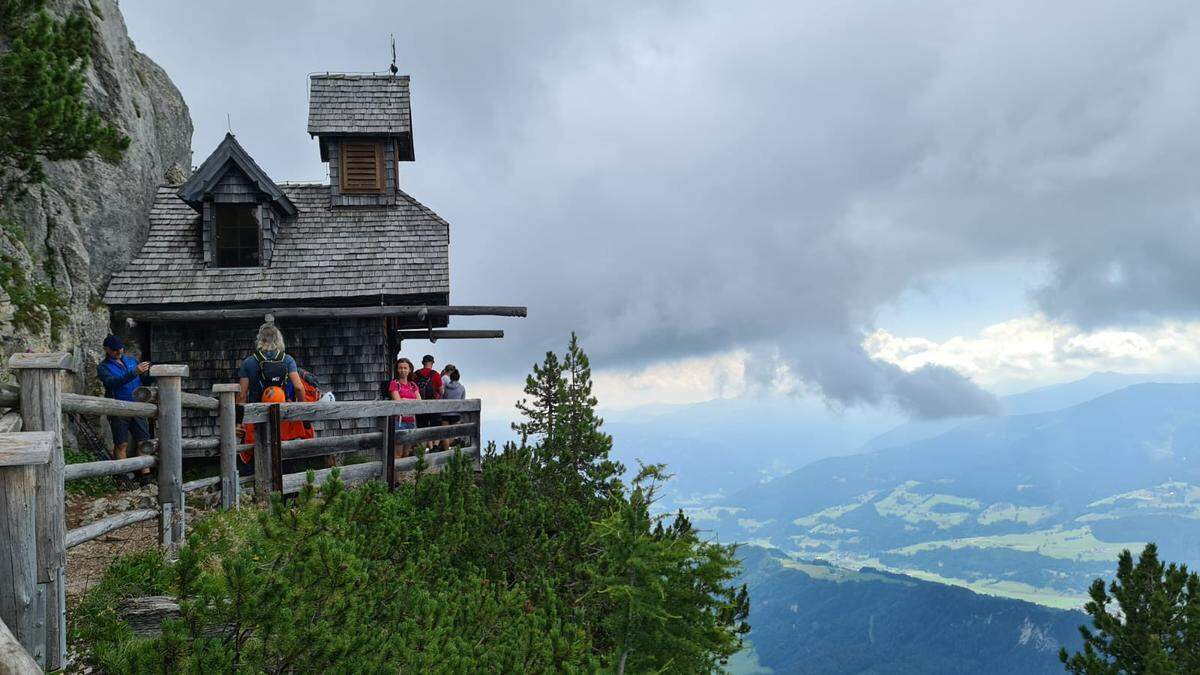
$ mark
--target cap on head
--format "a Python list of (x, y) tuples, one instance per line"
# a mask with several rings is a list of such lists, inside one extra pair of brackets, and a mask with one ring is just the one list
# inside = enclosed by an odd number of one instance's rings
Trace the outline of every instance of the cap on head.
[(124, 343), (118, 336), (109, 334), (103, 341), (103, 346), (108, 349), (115, 351), (124, 350)]
[(431, 364), (435, 362), (434, 356), (427, 354), (422, 357), (422, 363), (423, 365), (427, 364)]
[(266, 403), (282, 403), (286, 402), (286, 395), (283, 389), (277, 386), (270, 386), (263, 390), (262, 401)]

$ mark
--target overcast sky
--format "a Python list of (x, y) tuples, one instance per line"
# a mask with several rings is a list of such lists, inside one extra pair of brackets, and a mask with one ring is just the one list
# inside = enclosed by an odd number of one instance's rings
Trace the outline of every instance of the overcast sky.
[(326, 172), (305, 129), (308, 72), (386, 70), (389, 32), (396, 35), (400, 71), (411, 75), (416, 162), (402, 167), (401, 187), (451, 222), (452, 303), (529, 305), (529, 319), (461, 322), (462, 326), (505, 327), (503, 343), (438, 345), (440, 355), (469, 364), (477, 381), (516, 386), (531, 362), (578, 330), (613, 396), (677, 399), (753, 389), (817, 392), (839, 405), (884, 404), (921, 417), (987, 411), (995, 404), (987, 389), (1104, 369), (1196, 369), (1200, 280), (1200, 77), (1200, 6), (1190, 2), (984, 3), (605, 3), (203, 2), (125, 0), (120, 4), (136, 45), (164, 67), (184, 93), (194, 119), (196, 164), (220, 141), (228, 115), (239, 140), (276, 180), (322, 180)]

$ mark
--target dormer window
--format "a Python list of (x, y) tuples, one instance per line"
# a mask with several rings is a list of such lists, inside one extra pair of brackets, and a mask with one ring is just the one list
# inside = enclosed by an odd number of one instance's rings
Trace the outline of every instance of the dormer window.
[(351, 141), (342, 143), (340, 181), (341, 192), (348, 194), (381, 194), (384, 190), (385, 184), (383, 143), (372, 141)]
[(216, 267), (253, 267), (260, 265), (260, 233), (259, 224), (254, 214), (255, 206), (247, 204), (214, 204), (214, 223), (215, 235)]

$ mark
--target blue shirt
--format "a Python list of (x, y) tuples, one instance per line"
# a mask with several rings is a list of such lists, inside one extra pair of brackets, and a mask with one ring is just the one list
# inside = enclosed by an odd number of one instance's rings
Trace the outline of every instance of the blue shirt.
[(120, 360), (113, 359), (107, 357), (97, 364), (97, 374), (104, 386), (106, 396), (117, 400), (132, 401), (133, 391), (142, 385), (142, 380), (136, 369), (139, 361), (125, 353)]
[[(260, 379), (260, 365), (257, 359), (252, 355), (243, 360), (238, 372), (238, 378), (247, 378), (249, 382), (247, 398), (247, 402), (255, 403), (261, 401), (263, 389)], [(292, 356), (285, 354), (283, 359), (289, 373), (299, 372), (296, 362)], [(294, 397), (293, 386), (289, 379), (285, 384), (285, 392), (289, 395), (289, 400)], [(275, 352), (268, 352), (263, 355), (272, 361), (277, 358)]]

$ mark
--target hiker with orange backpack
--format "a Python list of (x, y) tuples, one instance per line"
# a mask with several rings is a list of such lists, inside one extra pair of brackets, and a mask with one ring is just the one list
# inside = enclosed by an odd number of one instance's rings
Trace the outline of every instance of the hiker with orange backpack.
[[(281, 331), (272, 323), (265, 323), (258, 329), (254, 352), (243, 360), (238, 372), (240, 389), (237, 403), (258, 402), (277, 403), (309, 400), (309, 390), (316, 391), (304, 381), (294, 358), (286, 353), (284, 338)], [(286, 422), (281, 425), (280, 434), (282, 440), (316, 437), (310, 423)], [(254, 439), (252, 425), (243, 425), (241, 443), (253, 443)], [(241, 462), (249, 468), (254, 454), (250, 450), (238, 453)]]

